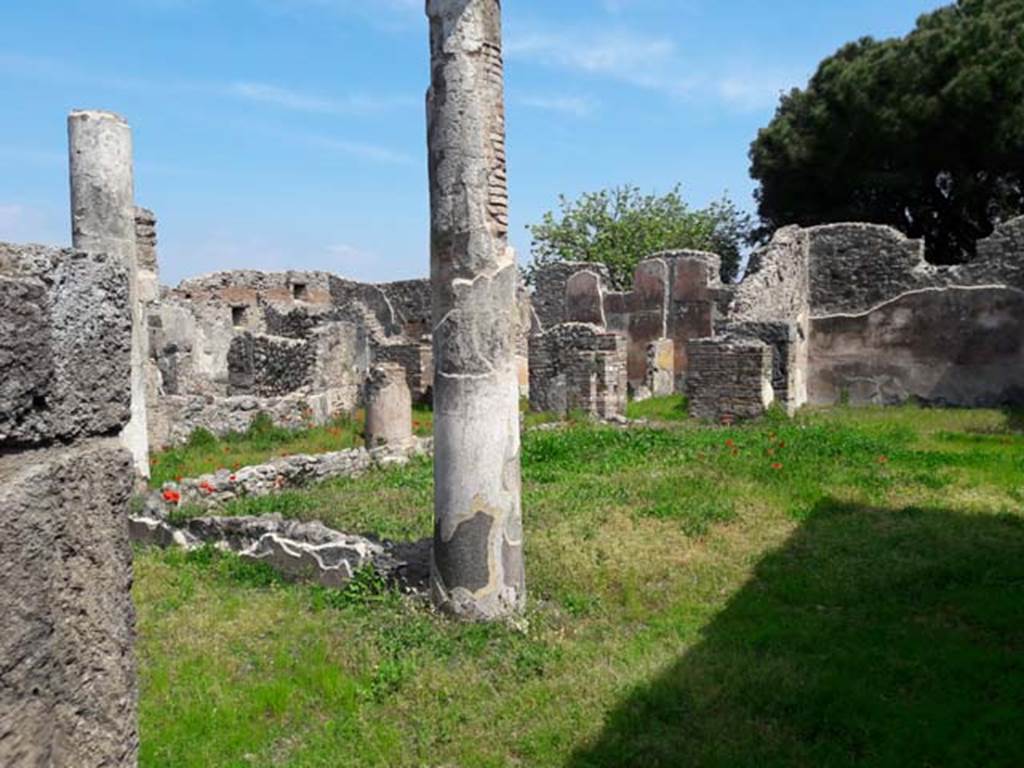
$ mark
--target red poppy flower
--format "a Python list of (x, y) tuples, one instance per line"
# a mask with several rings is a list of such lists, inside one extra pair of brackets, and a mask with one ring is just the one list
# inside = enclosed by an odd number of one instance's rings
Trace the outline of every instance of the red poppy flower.
[(776, 462), (771, 465), (772, 469), (776, 471), (781, 471), (783, 468), (783, 464), (778, 462)]
[(878, 459), (878, 464), (883, 464), (888, 463), (889, 460), (887, 456), (883, 455), (880, 455)]
[(731, 439), (727, 439), (725, 442), (726, 447), (733, 448), (735, 447), (735, 442)]
[(164, 490), (162, 495), (164, 500), (169, 503), (175, 504), (179, 504), (181, 500), (181, 494), (177, 491), (170, 489), (166, 489), (168, 490)]

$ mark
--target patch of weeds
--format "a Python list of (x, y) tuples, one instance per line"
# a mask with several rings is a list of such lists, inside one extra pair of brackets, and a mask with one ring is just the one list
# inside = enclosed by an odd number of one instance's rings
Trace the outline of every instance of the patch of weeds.
[(186, 504), (172, 507), (168, 513), (167, 518), (167, 522), (176, 527), (182, 527), (190, 520), (208, 515), (209, 511), (201, 506), (193, 504)]
[(341, 610), (355, 608), (364, 608), (394, 602), (400, 597), (397, 593), (379, 573), (370, 565), (356, 571), (351, 580), (340, 589), (315, 586), (309, 587), (311, 608), (318, 611), (329, 609)]
[(631, 419), (645, 419), (657, 422), (664, 422), (685, 421), (689, 419), (689, 406), (688, 399), (682, 395), (672, 395), (663, 397), (650, 398), (646, 400), (631, 402), (627, 405), (626, 416)]
[(600, 599), (597, 595), (575, 592), (571, 592), (562, 596), (561, 600), (561, 604), (564, 610), (573, 617), (578, 618), (588, 616), (596, 612), (600, 607), (601, 603)]
[(735, 501), (722, 487), (704, 480), (682, 476), (659, 479), (647, 496), (639, 514), (653, 519), (678, 521), (685, 533), (691, 536), (703, 536), (713, 523), (728, 522), (736, 517)]
[(283, 584), (284, 580), (280, 574), (267, 564), (245, 560), (233, 552), (221, 550), (210, 543), (196, 549), (180, 552), (179, 557), (174, 555), (180, 551), (168, 550), (168, 562), (175, 562), (212, 575), (222, 581), (255, 588), (265, 588)]
[(306, 492), (296, 489), (265, 496), (243, 496), (233, 500), (224, 506), (222, 514), (229, 516), (259, 516), (271, 514), (279, 514), (286, 518), (293, 519), (302, 519), (317, 507), (316, 500)]
[(374, 672), (369, 684), (369, 698), (378, 702), (399, 691), (406, 680), (414, 674), (416, 669), (415, 664), (406, 659), (390, 657), (381, 660), (374, 668)]
[(521, 681), (543, 677), (553, 665), (557, 663), (562, 657), (561, 650), (538, 640), (528, 640), (519, 644), (514, 653), (512, 663), (513, 671), (515, 678)]
[(131, 515), (135, 516), (139, 516), (143, 514), (145, 510), (146, 497), (142, 495), (133, 495), (129, 502), (129, 510)]

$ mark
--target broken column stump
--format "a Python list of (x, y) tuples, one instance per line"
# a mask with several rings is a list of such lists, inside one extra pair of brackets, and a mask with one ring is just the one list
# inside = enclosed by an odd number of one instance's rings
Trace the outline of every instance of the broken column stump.
[(367, 449), (391, 446), (399, 447), (410, 443), (412, 439), (411, 393), (407, 383), (405, 370), (401, 365), (390, 363), (376, 365), (371, 369), (365, 389), (366, 414), (365, 437)]

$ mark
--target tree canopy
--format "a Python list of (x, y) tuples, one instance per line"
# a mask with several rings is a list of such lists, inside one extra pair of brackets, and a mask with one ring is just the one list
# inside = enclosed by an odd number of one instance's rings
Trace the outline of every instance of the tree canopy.
[(762, 237), (787, 224), (810, 225), (842, 221), (866, 221), (893, 225), (911, 237), (925, 237), (930, 261), (953, 264), (973, 256), (976, 240), (991, 233), (996, 223), (1024, 212), (1024, 2), (1020, 0), (963, 0), (921, 17), (909, 36), (882, 41), (866, 38), (849, 44), (821, 63), (807, 87), (783, 96), (774, 118), (751, 146), (751, 175), (761, 183), (757, 193)]
[(574, 202), (562, 195), (559, 200), (560, 213), (547, 212), (540, 223), (528, 227), (531, 233), (533, 262), (527, 267), (528, 279), (539, 266), (556, 261), (590, 261), (607, 265), (614, 287), (625, 290), (631, 287), (634, 270), (640, 261), (659, 251), (685, 249), (704, 250), (716, 253), (721, 257), (721, 274), (724, 281), (732, 281), (738, 272), (742, 249), (751, 231), (751, 218), (725, 197), (701, 209), (692, 209), (683, 201), (679, 185), (666, 195), (644, 194), (635, 186), (626, 185), (584, 195)]

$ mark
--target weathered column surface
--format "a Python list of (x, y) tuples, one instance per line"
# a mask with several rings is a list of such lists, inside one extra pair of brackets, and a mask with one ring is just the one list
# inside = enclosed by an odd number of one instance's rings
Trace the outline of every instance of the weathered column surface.
[(366, 386), (366, 424), (365, 428), (366, 448), (371, 449), (386, 446), (400, 446), (409, 444), (413, 436), (412, 431), (411, 393), (407, 383), (405, 370), (401, 365), (394, 363), (385, 363), (374, 366), (370, 373)]
[(435, 363), (434, 409), (435, 459), (435, 528), (431, 581), (435, 604), (465, 619), (493, 620), (521, 610), (525, 601), (520, 483), (519, 419), (515, 340), (517, 268), (507, 240), (508, 225), (500, 0), (427, 0), (431, 35), (432, 83), (428, 98), (428, 130), (432, 239), (431, 246)]
[(131, 131), (127, 122), (117, 114), (101, 111), (74, 111), (68, 118), (69, 148), (73, 246), (78, 250), (105, 253), (120, 260), (128, 271), (132, 313), (131, 394), (131, 418), (121, 434), (122, 441), (132, 454), (136, 471), (145, 478), (149, 475), (146, 415), (146, 336), (138, 278)]

